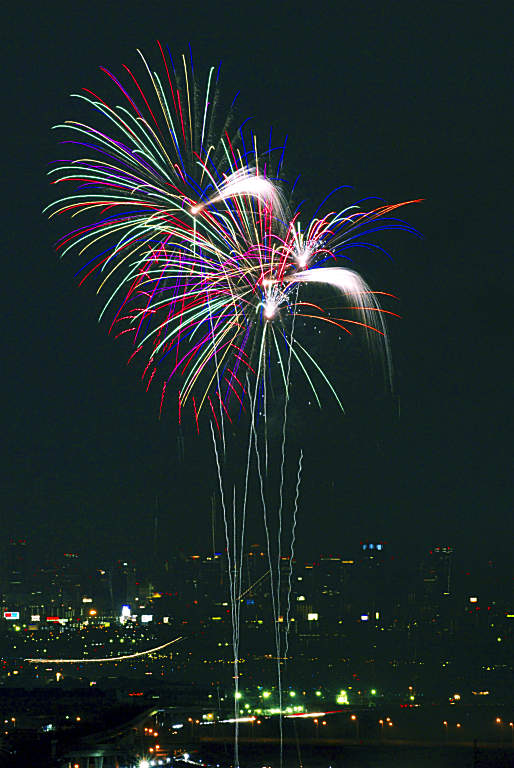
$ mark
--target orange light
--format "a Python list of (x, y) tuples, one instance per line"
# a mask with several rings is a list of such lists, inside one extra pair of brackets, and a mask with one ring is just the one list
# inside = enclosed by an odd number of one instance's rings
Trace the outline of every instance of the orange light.
[(501, 722), (501, 718), (497, 717), (495, 722), (498, 724), (501, 724), (502, 720)]
[(384, 722), (381, 718), (379, 721), (380, 726), (381, 725), (385, 724), (384, 723)]
[(460, 722), (459, 724), (458, 722), (456, 725), (457, 728), (460, 728), (461, 726)]
[(156, 750), (160, 749), (160, 745), (158, 744), (156, 744), (155, 747)]
[(357, 719), (357, 716), (353, 714), (351, 716), (351, 720), (354, 721)]
[(89, 612), (90, 617), (91, 616), (95, 616), (97, 615), (97, 611), (95, 609), (91, 609)]
[(325, 726), (327, 725), (327, 722), (326, 721), (322, 721), (322, 725)]
[(448, 725), (448, 723), (445, 719), (445, 721), (443, 721), (443, 725), (446, 726)]

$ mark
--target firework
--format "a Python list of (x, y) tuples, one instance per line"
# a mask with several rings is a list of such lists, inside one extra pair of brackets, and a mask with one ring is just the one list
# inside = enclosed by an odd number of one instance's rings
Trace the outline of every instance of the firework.
[[(210, 69), (202, 99), (185, 56), (176, 69), (170, 55), (160, 45), (162, 74), (152, 70), (142, 55), (146, 82), (142, 86), (127, 66), (123, 83), (108, 70), (103, 70), (114, 85), (120, 101), (114, 105), (88, 90), (77, 96), (94, 110), (94, 124), (72, 121), (57, 127), (66, 133), (62, 144), (72, 149), (73, 159), (56, 163), (50, 172), (53, 183), (70, 187), (69, 193), (47, 207), (50, 217), (66, 214), (82, 223), (56, 243), (61, 257), (74, 252), (85, 262), (80, 272), (82, 281), (95, 276), (105, 297), (101, 317), (110, 317), (110, 331), (117, 336), (131, 336), (134, 347), (131, 358), (143, 358), (143, 377), (147, 387), (159, 381), (163, 397), (170, 380), (177, 381), (179, 419), (186, 404), (191, 404), (197, 422), (203, 409), (217, 422), (243, 406), (251, 383), (263, 379), (273, 357), (283, 373), (290, 354), (306, 377), (319, 402), (316, 380), (324, 380), (340, 402), (323, 369), (293, 332), (295, 316), (336, 325), (350, 334), (357, 324), (381, 338), (386, 358), (388, 354), (382, 312), (376, 297), (356, 272), (338, 266), (345, 250), (364, 245), (363, 238), (373, 231), (390, 228), (413, 229), (390, 217), (396, 204), (365, 212), (353, 207), (315, 219), (302, 229), (299, 212), (292, 217), (279, 172), (284, 151), (274, 169), (272, 147), (259, 154), (256, 136), (245, 137), (242, 128), (230, 134), (231, 114), (220, 123), (217, 114), (219, 70)], [(308, 299), (311, 282), (335, 287), (349, 300), (348, 317), (333, 317)]]
[[(305, 226), (300, 208), (293, 211), (290, 188), (282, 175), (285, 146), (262, 147), (246, 125), (233, 130), (232, 110), (220, 110), (219, 69), (210, 69), (203, 87), (193, 75), (193, 63), (182, 56), (177, 67), (159, 43), (161, 62), (156, 72), (141, 54), (145, 80), (140, 82), (127, 66), (122, 80), (104, 68), (117, 96), (112, 100), (87, 90), (75, 96), (85, 103), (91, 115), (91, 122), (70, 121), (56, 127), (71, 158), (55, 163), (50, 172), (52, 182), (68, 191), (46, 208), (50, 217), (70, 216), (78, 224), (56, 243), (61, 258), (74, 254), (81, 261), (80, 280), (95, 279), (104, 298), (100, 317), (109, 319), (110, 332), (132, 340), (131, 360), (142, 360), (142, 377), (147, 387), (158, 385), (162, 410), (166, 394), (176, 393), (180, 422), (187, 407), (199, 428), (201, 414), (210, 421), (225, 529), (233, 638), (235, 699), (237, 703), (240, 618), (245, 524), (251, 465), (256, 470), (266, 538), (281, 709), (282, 631), (287, 651), (293, 555), (303, 456), (300, 451), (293, 506), (285, 629), (281, 630), (281, 576), (287, 412), (293, 368), (305, 377), (316, 402), (321, 406), (320, 385), (328, 388), (342, 409), (341, 398), (309, 346), (308, 326), (322, 323), (350, 335), (358, 327), (384, 360), (388, 378), (392, 378), (384, 317), (378, 296), (348, 263), (350, 249), (375, 247), (368, 237), (386, 229), (415, 230), (396, 218), (396, 210), (405, 203), (382, 205), (366, 212), (356, 205), (323, 214), (329, 195)], [(272, 541), (268, 508), (271, 493), (264, 485), (270, 474), (267, 428), (268, 399), (278, 377), (284, 398), (276, 516), (277, 540)], [(244, 410), (249, 413), (246, 464), (237, 483), (227, 490), (225, 423)], [(319, 296), (337, 295), (336, 313), (319, 300)], [(238, 711), (234, 710), (236, 767), (238, 763)], [(262, 414), (265, 428), (259, 435), (256, 424)]]
[(155, 653), (162, 650), (171, 645), (181, 640), (182, 636), (155, 647), (142, 651), (117, 656), (98, 658), (90, 658), (86, 657), (78, 658), (25, 658), (24, 661), (28, 663), (39, 664), (45, 663), (58, 664), (64, 664), (69, 663), (73, 664), (92, 663), (97, 663), (118, 662), (122, 660), (127, 660), (137, 658)]

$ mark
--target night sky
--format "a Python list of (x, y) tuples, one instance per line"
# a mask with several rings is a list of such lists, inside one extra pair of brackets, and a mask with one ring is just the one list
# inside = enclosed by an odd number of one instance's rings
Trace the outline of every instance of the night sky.
[[(486, 558), (509, 552), (514, 534), (510, 503), (512, 280), (508, 169), (510, 153), (507, 51), (511, 27), (506, 3), (337, 3), (247, 3), (93, 2), (48, 3), (11, 10), (3, 31), (3, 272), (4, 342), (2, 396), (5, 420), (2, 536), (24, 536), (43, 551), (75, 549), (96, 558), (140, 557), (151, 549), (154, 510), (158, 504), (161, 543), (164, 547), (207, 550), (210, 545), (210, 495), (215, 486), (209, 438), (185, 427), (183, 449), (172, 407), (159, 422), (157, 395), (146, 395), (136, 370), (126, 366), (127, 348), (108, 337), (105, 325), (98, 325), (94, 283), (77, 288), (77, 261), (58, 262), (52, 242), (66, 230), (52, 227), (40, 211), (53, 197), (45, 174), (48, 163), (60, 155), (50, 127), (71, 115), (70, 92), (104, 83), (99, 64), (120, 73), (122, 63), (137, 66), (137, 47), (156, 60), (158, 38), (179, 55), (191, 43), (197, 71), (222, 60), (222, 87), (229, 96), (241, 90), (238, 116), (252, 116), (255, 129), (289, 136), (285, 170), (290, 179), (302, 173), (299, 196), (311, 214), (328, 191), (344, 183), (352, 186), (340, 206), (372, 194), (393, 201), (424, 197), (425, 203), (404, 210), (404, 218), (423, 233), (422, 241), (400, 231), (382, 239), (394, 261), (359, 252), (356, 266), (373, 288), (399, 294), (402, 319), (389, 323), (397, 388), (392, 398), (353, 349), (343, 361), (338, 387), (347, 407), (347, 417), (294, 406), (291, 415), (306, 454), (298, 534), (300, 551), (315, 557), (321, 551), (351, 554), (360, 539), (385, 539), (396, 556), (451, 543), (465, 556)], [(296, 457), (299, 438), (292, 441), (291, 456)]]

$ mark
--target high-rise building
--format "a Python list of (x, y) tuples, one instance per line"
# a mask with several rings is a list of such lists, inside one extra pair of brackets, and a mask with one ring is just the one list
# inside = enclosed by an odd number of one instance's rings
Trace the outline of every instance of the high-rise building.
[(3, 591), (7, 600), (16, 601), (21, 599), (27, 590), (28, 565), (27, 542), (25, 539), (12, 539), (8, 541), (3, 576)]

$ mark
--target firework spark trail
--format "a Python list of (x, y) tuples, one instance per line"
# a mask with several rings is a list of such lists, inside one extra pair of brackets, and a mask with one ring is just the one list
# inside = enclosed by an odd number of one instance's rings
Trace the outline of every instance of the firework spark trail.
[(291, 534), (291, 542), (289, 566), (288, 579), (287, 608), (285, 626), (285, 646), (284, 655), (287, 663), (289, 636), (292, 583), (294, 551), (296, 536), (297, 515), (302, 472), (303, 450), (300, 451), (297, 477), (293, 513), (293, 522)]
[[(296, 313), (293, 313), (291, 333), (288, 354), (287, 373), (285, 383), (285, 394), (282, 433), (280, 474), (279, 491), (278, 522), (277, 549), (277, 585), (276, 589), (277, 599), (277, 612), (280, 617), (281, 583), (282, 533), (283, 491), (284, 486), (285, 468), (287, 414), (288, 410), (292, 347), (294, 336), (294, 328)], [(280, 767), (283, 761), (283, 733), (282, 710), (283, 696), (281, 674), (281, 647), (280, 626), (277, 621), (276, 630), (277, 673), (279, 696)], [(292, 567), (293, 541), (291, 548), (290, 570)], [(286, 634), (289, 626), (286, 623)]]
[(252, 406), (251, 425), (256, 458), (257, 471), (259, 482), (260, 496), (262, 508), (264, 525), (271, 586), (270, 590), (272, 605), (272, 613), (274, 629), (277, 658), (277, 685), (279, 696), (279, 726), (280, 748), (280, 767), (282, 767), (283, 759), (283, 730), (282, 707), (282, 682), (280, 652), (279, 619), (278, 612), (276, 588), (274, 586), (274, 573), (270, 532), (267, 505), (262, 468), (262, 462), (259, 450), (259, 446), (254, 407), (255, 401)]
[(173, 640), (159, 646), (143, 651), (115, 657), (97, 658), (93, 659), (89, 658), (70, 659), (32, 658), (25, 658), (24, 661), (30, 663), (57, 663), (61, 664), (70, 663), (94, 663), (115, 662), (144, 656), (161, 650), (183, 639), (181, 635)]
[[(226, 511), (223, 488), (223, 474), (220, 462), (215, 433), (211, 422), (211, 433), (215, 453), (224, 522), (230, 589), (232, 636), (234, 667), (234, 754), (235, 767), (239, 766), (239, 671), (240, 614), (242, 593), (242, 580), (246, 515), (248, 496), (248, 488), (252, 449), (252, 428), (255, 422), (252, 417), (248, 443), (239, 535), (240, 539), (238, 543), (236, 520), (236, 490), (234, 485), (233, 492), (232, 523), (232, 545), (229, 534), (229, 522)], [(252, 410), (254, 410), (258, 393), (257, 376), (252, 403)]]
[[(231, 546), (229, 532), (229, 522), (226, 509), (223, 481), (223, 476), (213, 424), (210, 425), (217, 470), (221, 503), (223, 513), (227, 559), (227, 567), (229, 579), (229, 589), (231, 609), (232, 642), (233, 654), (234, 682), (234, 767), (239, 768), (239, 728), (238, 709), (239, 677), (238, 673), (239, 663), (239, 640), (237, 610), (237, 606), (240, 589), (237, 593), (237, 579), (235, 563), (236, 553)], [(233, 511), (233, 525), (235, 525), (235, 505)]]

